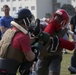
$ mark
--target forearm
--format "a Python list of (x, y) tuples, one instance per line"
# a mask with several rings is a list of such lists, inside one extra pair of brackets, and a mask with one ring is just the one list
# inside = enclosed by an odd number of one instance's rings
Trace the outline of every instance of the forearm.
[(67, 49), (71, 51), (74, 49), (75, 49), (75, 42), (73, 42), (66, 40), (62, 38), (59, 38), (60, 42), (59, 46), (63, 48)]

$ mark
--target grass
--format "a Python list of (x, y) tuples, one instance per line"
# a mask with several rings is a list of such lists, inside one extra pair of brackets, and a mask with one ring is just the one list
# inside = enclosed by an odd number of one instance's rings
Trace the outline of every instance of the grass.
[[(68, 70), (68, 66), (70, 66), (70, 60), (73, 53), (73, 51), (71, 51), (67, 50), (69, 54), (63, 54), (63, 59), (61, 65), (61, 70), (60, 75), (73, 75), (75, 74), (70, 74), (70, 72)], [(69, 41), (73, 41), (72, 37), (73, 36), (69, 35)]]
[[(59, 75), (70, 75), (70, 72), (68, 70), (68, 66), (70, 66), (70, 60), (73, 53), (73, 51), (68, 51), (69, 54), (63, 54), (63, 59), (61, 65), (61, 74)], [(71, 75), (72, 75), (72, 74), (71, 73)]]

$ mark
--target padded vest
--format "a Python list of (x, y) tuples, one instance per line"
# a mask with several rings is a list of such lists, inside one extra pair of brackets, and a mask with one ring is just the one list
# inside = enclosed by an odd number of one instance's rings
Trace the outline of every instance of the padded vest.
[(18, 31), (10, 29), (8, 29), (3, 36), (0, 42), (0, 57), (3, 58), (14, 59), (20, 62), (21, 64), (24, 60), (24, 55), (22, 51), (20, 50), (18, 50), (12, 47), (11, 44), (12, 40), (14, 36)]

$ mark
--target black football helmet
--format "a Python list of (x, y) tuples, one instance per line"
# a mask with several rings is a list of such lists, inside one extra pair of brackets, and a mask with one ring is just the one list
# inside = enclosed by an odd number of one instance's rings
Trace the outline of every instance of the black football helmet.
[(33, 20), (34, 19), (35, 19), (33, 15), (29, 9), (23, 8), (24, 9), (20, 9), (17, 13), (13, 14), (15, 15), (13, 16), (14, 20), (19, 20), (17, 21), (21, 20), (19, 21), (24, 20), (24, 24), (28, 25), (29, 26)]

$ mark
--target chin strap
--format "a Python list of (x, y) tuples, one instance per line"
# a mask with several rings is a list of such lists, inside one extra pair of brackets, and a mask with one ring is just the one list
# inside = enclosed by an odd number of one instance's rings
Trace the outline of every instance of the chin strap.
[(28, 34), (28, 31), (24, 29), (24, 28), (14, 21), (11, 21), (11, 25), (16, 27), (25, 34)]

